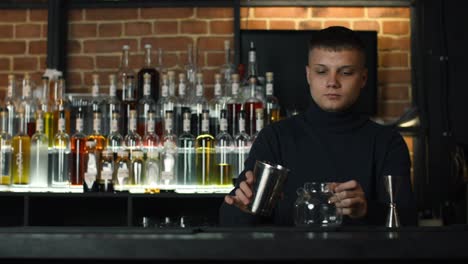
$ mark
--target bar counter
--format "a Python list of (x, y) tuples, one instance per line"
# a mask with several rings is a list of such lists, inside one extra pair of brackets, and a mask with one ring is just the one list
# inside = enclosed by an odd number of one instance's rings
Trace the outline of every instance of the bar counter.
[(53, 262), (63, 260), (86, 262), (98, 261), (102, 262), (119, 260), (125, 262), (147, 261), (194, 262), (252, 261), (275, 260), (283, 262), (310, 261), (318, 262), (323, 261), (357, 261), (368, 260), (389, 261), (410, 260), (414, 262), (430, 260), (445, 261), (463, 261), (468, 259), (468, 225), (441, 227), (404, 227), (393, 231), (382, 227), (342, 227), (331, 229), (260, 227), (254, 228), (240, 228), (232, 229), (215, 227), (187, 228), (141, 228), (103, 227), (24, 227), (0, 228), (0, 263), (7, 261), (15, 263), (30, 263), (47, 260)]

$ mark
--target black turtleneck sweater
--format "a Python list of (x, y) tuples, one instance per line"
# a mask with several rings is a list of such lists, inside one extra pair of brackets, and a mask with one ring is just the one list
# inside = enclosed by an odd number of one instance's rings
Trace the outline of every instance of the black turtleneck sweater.
[[(263, 160), (282, 165), (290, 170), (284, 189), (284, 197), (278, 204), (271, 216), (267, 218), (255, 216), (242, 212), (238, 208), (223, 203), (220, 209), (220, 224), (224, 226), (249, 226), (261, 224), (288, 225), (293, 225), (293, 206), (297, 197), (296, 190), (306, 182), (343, 182), (351, 180), (356, 180), (364, 190), (368, 204), (368, 211), (366, 217), (359, 219), (352, 219), (344, 216), (343, 224), (384, 225), (388, 209), (388, 199), (383, 186), (383, 176), (388, 174), (402, 176), (397, 201), (397, 207), (402, 225), (415, 225), (417, 220), (415, 206), (410, 183), (410, 160), (407, 147), (402, 137), (397, 131), (390, 127), (383, 126), (371, 121), (368, 117), (355, 114), (352, 109), (344, 112), (326, 112), (321, 109), (312, 101), (312, 105), (306, 112), (265, 127), (260, 133), (252, 146), (250, 153), (245, 163), (245, 170), (239, 177), (236, 186), (245, 179), (245, 171), (254, 169), (255, 160)], [(234, 195), (235, 188), (230, 194)]]

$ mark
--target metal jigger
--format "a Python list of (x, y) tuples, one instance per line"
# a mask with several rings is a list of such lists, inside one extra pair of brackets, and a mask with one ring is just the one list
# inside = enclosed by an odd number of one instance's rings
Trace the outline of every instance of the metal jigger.
[(396, 228), (400, 227), (400, 223), (399, 218), (397, 211), (395, 199), (397, 193), (398, 183), (398, 177), (390, 175), (386, 175), (385, 177), (384, 175), (384, 182), (385, 188), (389, 196), (389, 211), (387, 217), (386, 223), (386, 227), (391, 228)]

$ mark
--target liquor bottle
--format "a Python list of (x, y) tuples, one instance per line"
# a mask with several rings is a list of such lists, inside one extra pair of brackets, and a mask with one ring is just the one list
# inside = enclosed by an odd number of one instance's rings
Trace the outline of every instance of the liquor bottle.
[[(156, 103), (151, 96), (150, 91), (151, 93), (151, 76), (149, 73), (145, 73), (144, 78), (143, 92), (143, 96), (138, 102), (137, 111), (138, 109), (138, 130), (137, 130), (140, 135), (145, 135), (146, 131), (148, 130), (147, 127), (149, 125), (148, 118), (149, 112), (153, 112), (156, 111)], [(151, 124), (154, 125), (154, 122)]]
[(179, 74), (178, 95), (179, 93), (178, 101), (176, 107), (176, 112), (177, 126), (175, 126), (179, 129), (176, 131), (177, 136), (183, 133), (183, 115), (185, 111), (189, 111), (190, 109), (190, 102), (188, 97), (187, 96), (187, 83), (186, 76), (183, 72)]
[(113, 179), (114, 163), (113, 153), (110, 149), (105, 149), (102, 153), (100, 164), (101, 176), (98, 180), (98, 185), (97, 183), (98, 191), (99, 192), (114, 192), (114, 183), (112, 177)]
[(227, 101), (229, 100), (230, 94), (228, 94), (228, 91), (230, 91), (230, 87), (232, 74), (236, 73), (235, 72), (235, 66), (231, 61), (231, 53), (230, 42), (229, 40), (225, 40), (224, 44), (225, 58), (225, 64), (222, 65), (221, 68), (220, 72), (222, 77), (222, 81), (224, 89), (225, 94), (223, 94), (224, 100)]
[[(252, 93), (251, 89), (252, 85), (252, 78), (255, 79), (255, 87), (254, 91), (255, 97), (257, 97), (261, 102), (265, 102), (265, 95), (263, 83), (262, 83), (258, 73), (257, 61), (256, 50), (252, 41), (250, 44), (250, 49), (248, 55), (248, 65), (247, 72), (243, 81), (243, 97), (246, 98), (252, 97)], [(248, 122), (247, 124), (247, 130), (248, 128)]]
[(196, 154), (197, 181), (199, 185), (214, 185), (219, 183), (215, 177), (215, 139), (209, 132), (209, 111), (204, 109), (202, 116), (202, 121), (201, 132), (199, 136), (197, 136), (195, 144)]
[(144, 138), (143, 136), (143, 148), (146, 154), (150, 153), (151, 152), (157, 152), (158, 150), (159, 142), (159, 138), (157, 134), (155, 132), (155, 113), (151, 111), (148, 113), (147, 128)]
[(133, 111), (137, 112), (137, 106), (138, 102), (136, 99), (135, 89), (134, 84), (134, 76), (128, 76), (127, 81), (127, 83), (125, 87), (123, 87), (123, 92), (122, 97), (123, 95), (122, 103), (121, 126), (120, 130), (123, 131), (122, 134), (127, 134), (129, 125), (128, 123), (130, 119), (130, 112)]
[[(160, 77), (164, 74), (167, 74), (167, 70), (165, 66), (164, 65), (163, 58), (164, 56), (162, 48), (158, 48), (158, 62), (156, 68), (156, 69), (159, 73), (159, 77)], [(158, 89), (161, 82), (159, 80), (158, 87)], [(154, 98), (156, 102), (159, 98)], [(159, 95), (159, 90), (158, 93)]]
[(65, 91), (66, 87), (65, 80), (61, 77), (59, 77), (58, 83), (59, 84), (54, 87), (55, 106), (54, 107), (54, 123), (55, 121), (54, 131), (58, 131), (58, 121), (60, 114), (60, 112), (63, 112), (65, 117), (65, 133), (70, 134), (71, 125), (70, 120), (71, 122), (71, 104), (69, 100), (65, 97)]
[(256, 131), (251, 137), (251, 141), (252, 145), (253, 143), (258, 136), (258, 135), (263, 128), (264, 126), (264, 112), (262, 108), (258, 108), (260, 109), (256, 109)]
[(130, 162), (128, 158), (128, 152), (123, 149), (118, 152), (118, 157), (116, 161), (116, 167), (114, 170), (114, 175), (113, 179), (118, 185), (118, 191), (125, 191), (125, 187), (128, 183), (130, 175)]
[(273, 123), (277, 121), (279, 121), (280, 115), (280, 108), (278, 99), (274, 96), (273, 74), (273, 72), (266, 72), (266, 120), (265, 120), (267, 125)]
[(131, 159), (131, 163), (130, 178), (129, 183), (130, 185), (139, 186), (143, 185), (144, 181), (144, 171), (145, 173), (144, 166), (143, 153), (141, 150), (137, 150), (133, 152), (133, 156)]
[(214, 93), (214, 97), (209, 101), (208, 106), (209, 104), (210, 118), (210, 134), (215, 135), (219, 134), (219, 127), (220, 111), (226, 107), (223, 94), (221, 80), (222, 82), (221, 75), (222, 74), (215, 74)]
[(177, 145), (178, 149), (178, 169), (176, 174), (178, 184), (185, 185), (195, 185), (197, 184), (195, 168), (195, 137), (191, 134), (190, 125), (191, 114), (189, 109), (186, 109), (183, 115), (183, 133), (179, 136)]
[(232, 172), (233, 156), (234, 140), (231, 135), (227, 131), (227, 110), (221, 110), (220, 115), (220, 133), (216, 137), (216, 162), (215, 177), (217, 180), (219, 185), (224, 186), (228, 185), (232, 185), (232, 179), (233, 177)]
[[(83, 119), (87, 121), (87, 126), (86, 124), (84, 133), (90, 135), (93, 131), (94, 123), (95, 122), (94, 117), (94, 113), (98, 112), (101, 113), (104, 111), (104, 101), (100, 99), (100, 95), (99, 90), (100, 92), (99, 75), (97, 74), (93, 74), (92, 76), (93, 80), (92, 91), (92, 98), (88, 106), (88, 107), (85, 118)], [(99, 123), (99, 127), (103, 126)], [(102, 121), (101, 119), (98, 121)]]
[[(96, 159), (99, 161), (101, 157), (102, 152), (106, 146), (106, 139), (101, 133), (101, 112), (97, 111), (93, 113), (93, 132), (87, 137), (87, 141), (93, 141), (96, 143), (95, 146), (95, 151)], [(98, 170), (97, 172), (97, 176), (99, 179), (100, 175), (100, 170)]]
[(235, 159), (234, 157), (235, 162), (234, 173), (233, 184), (235, 184), (237, 178), (244, 169), (244, 163), (247, 157), (250, 150), (250, 143), (251, 141), (249, 135), (245, 131), (245, 111), (241, 110), (239, 114), (239, 128), (238, 133), (234, 136), (235, 148)]
[(171, 189), (176, 182), (175, 173), (176, 168), (177, 142), (177, 137), (173, 131), (173, 111), (166, 111), (165, 120), (165, 134), (162, 141), (162, 146), (163, 146), (161, 158), (161, 172), (160, 183), (162, 189)]
[(249, 85), (250, 93), (250, 97), (246, 100), (244, 104), (244, 108), (246, 112), (246, 131), (249, 136), (252, 136), (255, 132), (256, 131), (255, 124), (256, 126), (255, 119), (255, 114), (257, 109), (259, 109), (263, 108), (263, 102), (261, 101), (255, 96), (256, 80), (255, 78), (251, 78), (250, 81), (250, 87)]
[(55, 133), (54, 124), (55, 126), (54, 119), (54, 106), (53, 101), (51, 101), (49, 96), (50, 94), (49, 89), (50, 81), (48, 77), (42, 76), (42, 96), (39, 101), (39, 105), (38, 109), (42, 110), (43, 116), (43, 122), (44, 126), (43, 133), (47, 136), (48, 140), (48, 147), (51, 148), (53, 147), (53, 140)]
[(26, 124), (26, 132), (30, 138), (36, 131), (35, 126), (35, 115), (37, 108), (37, 104), (35, 99), (32, 95), (32, 85), (30, 75), (26, 73), (23, 80), (22, 95), (20, 103), (20, 107), (22, 110)]
[(131, 160), (133, 157), (133, 151), (141, 149), (142, 145), (142, 141), (141, 137), (137, 132), (136, 128), (136, 124), (137, 114), (135, 110), (131, 110), (130, 113), (130, 119), (128, 123), (128, 132), (124, 139), (124, 142), (125, 148), (129, 151)]
[(160, 73), (154, 68), (152, 63), (151, 52), (152, 46), (149, 44), (145, 44), (144, 49), (145, 47), (145, 55), (144, 64), (138, 73), (138, 80), (137, 78), (138, 86), (138, 99), (141, 99), (144, 95), (145, 88), (144, 87), (148, 81), (145, 81), (145, 74), (149, 74), (150, 81), (148, 82), (150, 86), (149, 88), (149, 92), (148, 96), (154, 101), (159, 100), (159, 83)]
[(192, 134), (197, 136), (201, 134), (201, 124), (202, 114), (204, 110), (208, 110), (208, 106), (204, 93), (203, 74), (201, 73), (197, 73), (196, 76), (196, 83), (195, 87), (196, 93), (191, 104), (192, 115), (191, 122), (191, 126)]
[(188, 96), (191, 100), (193, 98), (193, 94), (192, 93), (193, 89), (191, 88), (195, 87), (196, 80), (197, 66), (194, 60), (193, 44), (188, 44), (187, 53), (187, 63), (184, 67), (187, 79), (188, 80), (187, 85)]
[(163, 121), (165, 117), (164, 107), (168, 96), (169, 86), (168, 77), (167, 73), (162, 75), (161, 90), (161, 96), (157, 102), (156, 103), (156, 132), (159, 137), (162, 138), (163, 134), (164, 134)]
[(83, 114), (79, 111), (76, 115), (76, 119), (75, 132), (71, 138), (71, 174), (70, 181), (71, 185), (75, 186), (79, 185), (79, 186), (83, 185), (84, 176), (86, 163), (85, 162), (86, 143), (87, 139), (86, 135), (83, 132)]
[(135, 74), (134, 72), (129, 66), (129, 52), (130, 48), (127, 44), (122, 46), (121, 61), (120, 66), (117, 75), (117, 97), (122, 101), (124, 101), (124, 92), (125, 88), (127, 85), (127, 81), (128, 77), (133, 76), (134, 78)]
[[(103, 120), (102, 134), (108, 136), (111, 134), (112, 122), (112, 116), (114, 113), (118, 114), (118, 117), (121, 118), (120, 114), (122, 111), (122, 106), (121, 102), (117, 96), (116, 92), (117, 88), (117, 80), (115, 74), (109, 74), (109, 98), (106, 100), (104, 105), (105, 109), (105, 115), (102, 116)], [(118, 129), (121, 134), (124, 132), (120, 130), (119, 126)], [(120, 119), (118, 123), (120, 125)]]
[(58, 130), (54, 138), (54, 145), (52, 157), (52, 187), (68, 187), (69, 183), (69, 172), (70, 140), (69, 136), (65, 130), (65, 125), (66, 119), (64, 111), (60, 111), (58, 121)]
[(31, 146), (30, 153), (31, 157), (30, 172), (30, 187), (48, 187), (48, 145), (49, 141), (47, 135), (43, 134), (44, 122), (44, 118), (42, 110), (37, 110), (36, 115), (36, 130), (35, 134), (31, 137)]
[(7, 93), (3, 104), (7, 113), (7, 127), (5, 128), (9, 135), (15, 135), (17, 132), (18, 121), (17, 118), (17, 112), (19, 103), (18, 99), (15, 94), (16, 88), (16, 80), (14, 75), (9, 73), (8, 78), (8, 82)]
[(8, 121), (9, 121), (8, 117), (9, 111), (6, 109), (1, 109), (0, 114), (1, 123), (0, 134), (0, 174), (1, 172), (0, 179), (0, 186), (7, 186), (11, 184), (11, 177), (12, 173), (11, 169), (12, 165), (12, 140), (11, 136), (8, 132)]
[(179, 105), (179, 101), (175, 94), (176, 86), (175, 76), (175, 72), (173, 71), (169, 71), (168, 74), (168, 85), (169, 83), (168, 90), (168, 96), (166, 99), (164, 106), (164, 111), (172, 111), (174, 115), (173, 118), (173, 131), (177, 136), (177, 131), (179, 130), (178, 126), (176, 114), (177, 114), (177, 110), (176, 106)]
[(12, 157), (13, 161), (12, 170), (12, 182), (13, 186), (29, 186), (30, 160), (30, 138), (26, 132), (26, 122), (23, 111), (18, 113), (19, 119), (19, 128), (17, 134), (13, 137), (12, 144), (13, 155)]
[(237, 74), (233, 74), (231, 78), (232, 79), (231, 88), (231, 96), (227, 103), (227, 111), (228, 128), (228, 132), (230, 135), (234, 135), (238, 131), (238, 127), (239, 113), (242, 107), (243, 101), (240, 93), (239, 92), (240, 87), (239, 84), (239, 75)]
[(114, 154), (114, 159), (117, 159), (118, 152), (122, 149), (124, 139), (120, 133), (119, 130), (119, 114), (115, 112), (112, 115), (111, 132), (107, 139), (106, 147), (111, 150)]
[(160, 167), (159, 154), (158, 150), (153, 152), (148, 152), (147, 155), (145, 166), (145, 185), (149, 186), (152, 189), (156, 188), (156, 187), (160, 182)]
[(84, 175), (83, 192), (97, 192), (97, 185), (96, 181), (98, 177), (98, 172), (100, 172), (99, 166), (100, 162), (96, 154), (96, 142), (92, 140), (87, 140), (85, 147), (85, 170)]

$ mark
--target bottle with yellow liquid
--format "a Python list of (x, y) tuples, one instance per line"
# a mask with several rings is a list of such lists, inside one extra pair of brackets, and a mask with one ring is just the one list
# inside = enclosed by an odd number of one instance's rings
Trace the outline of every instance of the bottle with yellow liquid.
[(30, 139), (26, 131), (26, 122), (25, 117), (23, 111), (18, 114), (19, 118), (19, 129), (17, 133), (13, 138), (12, 143), (13, 154), (12, 157), (13, 161), (12, 170), (12, 178), (13, 176), (12, 186), (25, 187), (29, 185), (30, 154)]
[(215, 185), (219, 183), (215, 176), (215, 139), (209, 132), (209, 110), (203, 110), (202, 114), (201, 127), (201, 131), (200, 135), (196, 139), (195, 145), (196, 153), (196, 159), (197, 181), (199, 185)]
[(48, 147), (49, 149), (53, 147), (54, 138), (55, 134), (54, 121), (54, 112), (53, 114), (54, 105), (52, 100), (50, 100), (49, 94), (49, 82), (50, 82), (48, 77), (44, 76), (42, 79), (42, 97), (40, 100), (38, 109), (42, 111), (43, 127), (43, 133), (47, 136), (48, 140)]
[(274, 95), (273, 74), (273, 72), (266, 72), (266, 119), (266, 125), (279, 121), (280, 117), (280, 107), (278, 99)]
[(0, 186), (5, 187), (11, 184), (11, 165), (12, 160), (11, 135), (7, 132), (8, 126), (7, 124), (8, 120), (8, 109), (1, 109), (0, 114), (1, 123), (0, 134)]

